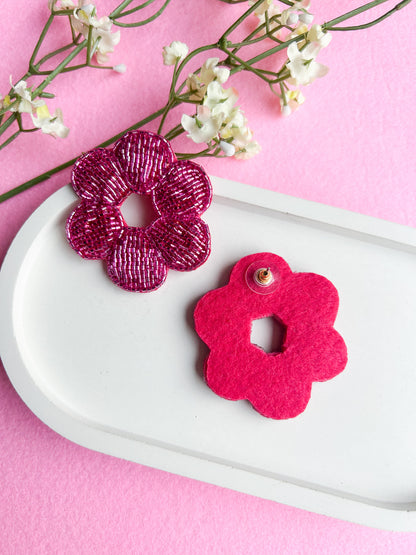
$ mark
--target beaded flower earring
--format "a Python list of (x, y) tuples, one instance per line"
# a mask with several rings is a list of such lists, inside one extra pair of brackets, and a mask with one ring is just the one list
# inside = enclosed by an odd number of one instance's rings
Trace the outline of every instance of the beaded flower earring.
[[(203, 264), (210, 254), (210, 235), (208, 225), (199, 217), (209, 207), (212, 197), (212, 188), (208, 176), (198, 164), (188, 160), (178, 161), (168, 141), (153, 133), (142, 131), (132, 131), (125, 135), (110, 149), (98, 148), (86, 153), (77, 160), (72, 173), (72, 186), (81, 201), (67, 221), (67, 237), (72, 248), (83, 258), (105, 260), (108, 274), (115, 284), (128, 291), (148, 292), (157, 289), (165, 281), (168, 269), (191, 271)], [(143, 227), (128, 226), (120, 210), (124, 200), (134, 193), (145, 196), (151, 201), (156, 217), (150, 225)]]

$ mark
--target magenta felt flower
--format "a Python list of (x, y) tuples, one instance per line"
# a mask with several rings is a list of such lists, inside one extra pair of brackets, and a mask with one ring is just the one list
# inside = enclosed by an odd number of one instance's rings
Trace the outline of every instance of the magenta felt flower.
[[(129, 291), (151, 291), (158, 288), (166, 278), (168, 268), (181, 271), (191, 271), (201, 265), (210, 254), (210, 236), (207, 224), (199, 216), (211, 205), (212, 189), (208, 176), (200, 166), (190, 161), (178, 161), (168, 141), (152, 132), (134, 131), (128, 133), (114, 145), (113, 149), (97, 148), (81, 156), (75, 164), (72, 175), (72, 185), (81, 202), (72, 213), (67, 222), (67, 237), (73, 249), (81, 256), (88, 259), (101, 259), (106, 261), (108, 275), (119, 286)], [(120, 209), (123, 202), (132, 192), (150, 198), (156, 217), (152, 223), (145, 227), (133, 227), (126, 224)]]
[[(208, 385), (218, 395), (231, 400), (247, 399), (259, 413), (265, 416), (276, 419), (285, 419), (295, 417), (305, 409), (310, 397), (312, 382), (328, 380), (342, 371), (347, 363), (347, 351), (343, 339), (333, 327), (338, 308), (338, 294), (331, 282), (322, 276), (311, 273), (293, 273), (285, 261), (277, 255), (269, 253), (261, 253), (245, 257), (236, 264), (232, 271), (229, 284), (219, 289), (208, 292), (198, 303), (195, 312), (196, 332), (211, 350), (205, 364), (205, 378)], [(284, 340), (278, 352), (268, 353), (251, 342), (252, 321), (270, 316), (279, 321), (284, 330)], [(267, 266), (272, 269), (273, 279), (269, 285), (259, 284), (256, 271)]]

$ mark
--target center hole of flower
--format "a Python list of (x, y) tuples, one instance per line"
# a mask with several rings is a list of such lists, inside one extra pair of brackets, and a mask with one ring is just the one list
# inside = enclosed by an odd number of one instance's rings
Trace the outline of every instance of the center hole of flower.
[(150, 194), (140, 194), (132, 193), (125, 200), (120, 207), (121, 213), (127, 225), (131, 227), (147, 227), (156, 217), (156, 215)]
[(259, 347), (268, 354), (273, 354), (282, 353), (284, 350), (284, 344), (286, 336), (287, 328), (283, 322), (276, 317), (271, 316), (252, 321), (251, 339), (251, 343)]

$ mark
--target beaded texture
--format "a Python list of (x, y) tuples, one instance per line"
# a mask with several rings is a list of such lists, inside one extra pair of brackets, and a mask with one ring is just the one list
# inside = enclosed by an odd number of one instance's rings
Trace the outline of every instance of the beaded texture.
[[(211, 247), (209, 228), (200, 216), (210, 205), (212, 198), (212, 188), (208, 176), (199, 165), (191, 161), (178, 161), (168, 141), (152, 132), (133, 131), (128, 133), (114, 145), (113, 149), (98, 148), (86, 153), (77, 160), (72, 173), (72, 186), (81, 201), (67, 220), (66, 232), (69, 243), (80, 256), (87, 259), (103, 259), (107, 264), (107, 272), (112, 281), (125, 290), (143, 292), (155, 290), (166, 280), (168, 268), (180, 271), (191, 271), (203, 264), (209, 256)], [(122, 203), (133, 193), (150, 197), (157, 218), (147, 227), (133, 227), (126, 224), (120, 209)]]

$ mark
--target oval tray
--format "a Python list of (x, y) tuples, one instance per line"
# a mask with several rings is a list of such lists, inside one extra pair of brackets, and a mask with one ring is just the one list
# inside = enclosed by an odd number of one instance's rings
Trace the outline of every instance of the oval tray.
[[(169, 272), (166, 283), (153, 294), (131, 294), (116, 287), (107, 277), (101, 261), (85, 261), (72, 251), (65, 240), (64, 223), (77, 198), (68, 186), (54, 194), (27, 220), (10, 248), (0, 273), (0, 349), (6, 371), (22, 399), (38, 417), (60, 434), (84, 446), (133, 461), (316, 512), (381, 528), (416, 531), (416, 388), (414, 336), (416, 328), (416, 230), (264, 190), (213, 177), (214, 201), (204, 218), (211, 227), (213, 250), (208, 262), (193, 273)], [(284, 257), (294, 271), (322, 273), (336, 285), (340, 296), (340, 308), (335, 326), (347, 343), (350, 358), (346, 370), (330, 382), (313, 384), (311, 400), (305, 412), (293, 420), (275, 421), (263, 418), (245, 401), (231, 402), (216, 396), (203, 382), (202, 369), (207, 350), (193, 330), (193, 310), (198, 299), (207, 291), (225, 284), (235, 262), (249, 253), (271, 251)]]

